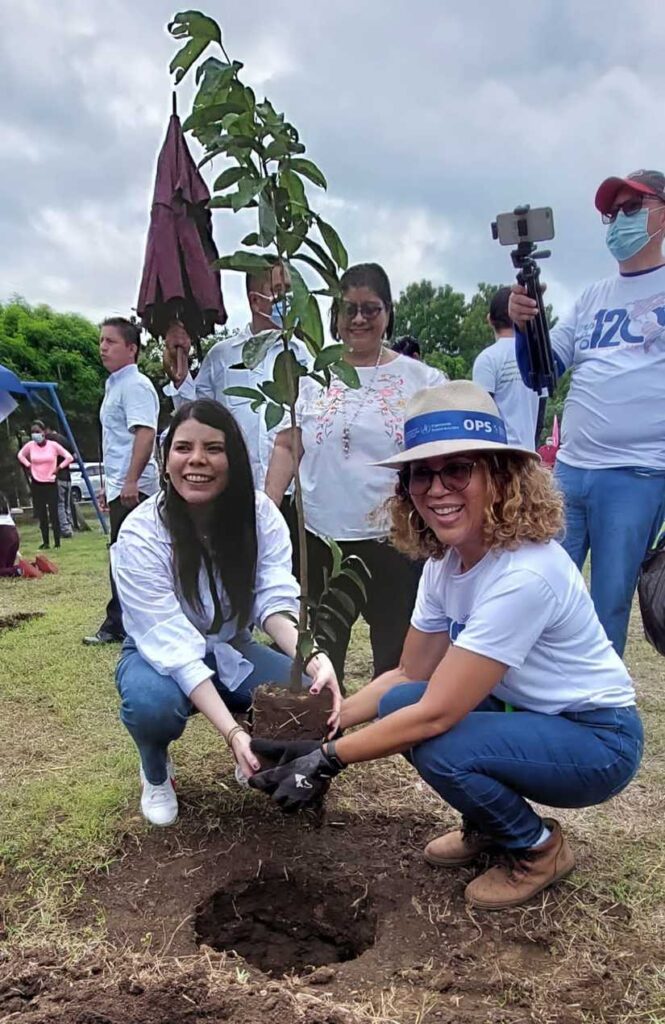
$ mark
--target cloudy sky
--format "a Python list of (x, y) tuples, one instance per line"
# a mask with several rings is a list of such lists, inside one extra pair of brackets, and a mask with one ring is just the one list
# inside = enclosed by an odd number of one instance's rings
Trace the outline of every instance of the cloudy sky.
[[(643, 167), (665, 168), (662, 98), (665, 93), (665, 6), (661, 0), (345, 0), (273, 0), (269, 3), (212, 0), (200, 8), (220, 22), (228, 52), (246, 64), (246, 79), (297, 125), (312, 157), (327, 174), (330, 189), (320, 208), (341, 232), (353, 262), (372, 258), (386, 265), (396, 293), (410, 281), (426, 277), (471, 293), (478, 281), (507, 282), (512, 274), (508, 252), (490, 240), (489, 223), (497, 213), (524, 202), (554, 207), (557, 235), (545, 274), (556, 309), (561, 312), (585, 282), (613, 271), (592, 197), (601, 178)], [(0, 301), (13, 294), (98, 318), (110, 313), (129, 313), (136, 301), (157, 153), (167, 126), (172, 96), (167, 64), (177, 47), (164, 28), (177, 8), (165, 0), (12, 0), (4, 14), (0, 46)], [(231, 251), (248, 228), (225, 210), (214, 221), (219, 250)], [(223, 284), (233, 327), (246, 321), (240, 281), (228, 274)], [(179, 110), (186, 114), (192, 93), (180, 87)]]

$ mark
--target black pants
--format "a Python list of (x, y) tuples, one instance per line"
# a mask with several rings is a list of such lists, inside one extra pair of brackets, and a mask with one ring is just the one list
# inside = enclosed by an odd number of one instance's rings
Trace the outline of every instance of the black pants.
[(58, 498), (57, 483), (43, 483), (32, 481), (31, 485), (34, 515), (38, 518), (43, 544), (49, 545), (49, 519), (56, 547), (60, 545), (60, 530), (58, 512)]
[[(344, 556), (356, 555), (364, 562), (370, 575), (359, 572), (366, 585), (367, 601), (352, 581), (344, 577), (332, 580), (332, 587), (346, 594), (353, 603), (354, 610), (352, 615), (347, 602), (343, 603), (331, 595), (325, 600), (345, 618), (346, 626), (335, 616), (330, 623), (335, 634), (334, 640), (322, 633), (318, 637), (321, 646), (329, 655), (341, 683), (344, 677), (344, 665), (353, 624), (360, 614), (369, 625), (374, 677), (398, 666), (405, 637), (408, 630), (423, 564), (411, 561), (386, 542), (376, 540), (338, 541)], [(324, 588), (324, 568), (329, 571), (333, 565), (329, 548), (320, 538), (308, 532), (307, 536), (309, 589), (311, 598), (317, 602)], [(297, 566), (298, 561), (296, 552), (293, 559)]]
[[(122, 621), (122, 613), (112, 573), (109, 569), (111, 592), (111, 598), (107, 604), (106, 617), (99, 631), (109, 633), (120, 639), (124, 639), (125, 633)], [(122, 523), (133, 509), (123, 505), (119, 496), (108, 503), (110, 527), (110, 537), (109, 546), (115, 543)], [(139, 503), (147, 499), (148, 495), (139, 492)]]

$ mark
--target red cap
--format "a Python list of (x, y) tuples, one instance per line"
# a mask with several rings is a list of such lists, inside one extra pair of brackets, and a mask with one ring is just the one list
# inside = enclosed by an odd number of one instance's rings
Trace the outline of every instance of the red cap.
[(603, 214), (610, 213), (617, 194), (624, 187), (643, 194), (653, 195), (665, 201), (665, 175), (659, 171), (651, 170), (639, 170), (630, 174), (626, 178), (610, 177), (604, 180), (598, 188), (595, 198), (595, 207)]

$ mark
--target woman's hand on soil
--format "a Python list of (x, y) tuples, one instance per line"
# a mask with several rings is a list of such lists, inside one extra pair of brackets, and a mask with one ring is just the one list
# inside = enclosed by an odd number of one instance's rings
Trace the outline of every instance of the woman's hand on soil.
[(231, 747), (234, 757), (242, 772), (248, 779), (261, 768), (260, 763), (252, 751), (251, 744), (251, 738), (245, 731), (239, 731), (234, 736), (231, 743)]
[(328, 738), (332, 737), (337, 731), (339, 727), (342, 699), (339, 685), (334, 667), (327, 655), (320, 653), (310, 661), (307, 670), (313, 681), (309, 692), (314, 696), (327, 687), (331, 691), (333, 702), (332, 711), (327, 723), (329, 729)]

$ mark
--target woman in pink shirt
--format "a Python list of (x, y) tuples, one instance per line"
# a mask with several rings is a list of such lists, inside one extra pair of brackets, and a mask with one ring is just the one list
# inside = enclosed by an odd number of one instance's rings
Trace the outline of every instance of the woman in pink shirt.
[(42, 421), (36, 420), (31, 424), (31, 440), (21, 448), (17, 456), (22, 465), (28, 469), (30, 474), (34, 514), (38, 517), (43, 542), (39, 550), (49, 549), (49, 517), (53, 532), (55, 549), (60, 547), (60, 531), (58, 515), (58, 500), (56, 476), (58, 468), (64, 468), (71, 464), (73, 457), (57, 442), (46, 439), (45, 427)]

